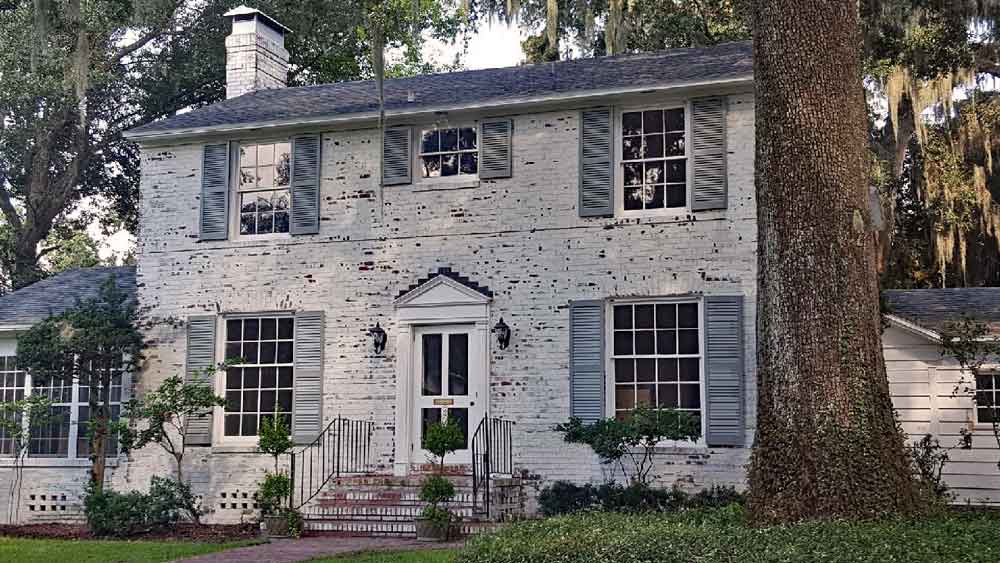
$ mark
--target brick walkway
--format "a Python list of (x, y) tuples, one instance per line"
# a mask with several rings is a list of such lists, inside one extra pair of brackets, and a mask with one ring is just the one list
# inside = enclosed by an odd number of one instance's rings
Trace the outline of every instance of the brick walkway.
[(218, 563), (227, 562), (250, 563), (293, 563), (325, 556), (343, 555), (361, 552), (378, 551), (391, 551), (425, 549), (440, 549), (460, 547), (462, 543), (444, 543), (422, 542), (406, 538), (382, 538), (321, 536), (304, 538), (299, 540), (285, 539), (273, 540), (269, 543), (233, 549), (183, 560), (186, 563)]

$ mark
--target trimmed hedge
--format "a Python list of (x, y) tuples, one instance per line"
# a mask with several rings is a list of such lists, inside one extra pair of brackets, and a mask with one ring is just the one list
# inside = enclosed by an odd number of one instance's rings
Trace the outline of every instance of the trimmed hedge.
[(854, 523), (840, 522), (809, 523), (767, 528), (752, 528), (746, 525), (743, 507), (733, 505), (721, 509), (697, 511), (668, 515), (608, 513), (588, 513), (513, 524), (494, 534), (474, 538), (458, 556), (457, 563), (781, 563), (981, 563), (1000, 561), (1000, 514), (983, 512), (962, 514), (951, 513), (927, 520)]
[(557, 481), (541, 490), (538, 500), (540, 511), (545, 516), (555, 516), (590, 510), (614, 512), (674, 512), (693, 509), (722, 507), (731, 504), (743, 504), (743, 496), (732, 487), (713, 486), (693, 494), (688, 493), (676, 488), (655, 488), (640, 484), (625, 486), (615, 483), (577, 485), (566, 481)]

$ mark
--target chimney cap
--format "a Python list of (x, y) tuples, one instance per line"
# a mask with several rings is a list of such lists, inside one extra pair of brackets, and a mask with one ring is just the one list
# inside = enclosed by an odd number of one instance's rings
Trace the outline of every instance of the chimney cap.
[(291, 33), (292, 30), (259, 10), (243, 5), (241, 5), (223, 14), (224, 17), (229, 17), (235, 19), (249, 19), (255, 17), (267, 25), (284, 34)]

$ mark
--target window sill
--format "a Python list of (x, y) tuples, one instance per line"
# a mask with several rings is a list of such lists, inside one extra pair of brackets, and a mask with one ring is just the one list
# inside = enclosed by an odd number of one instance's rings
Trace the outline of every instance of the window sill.
[(290, 233), (268, 233), (270, 234), (250, 235), (241, 235), (239, 234), (231, 238), (232, 241), (239, 242), (259, 242), (290, 240), (291, 238)]
[[(87, 459), (49, 458), (29, 458), (24, 459), (23, 467), (28, 468), (87, 468), (91, 467), (91, 461)], [(13, 459), (9, 457), (0, 458), (0, 468), (10, 468), (14, 467)], [(120, 458), (110, 458), (106, 460), (106, 468), (116, 468), (120, 463)]]
[(211, 454), (261, 454), (256, 443), (250, 444), (245, 444), (233, 443), (231, 444), (225, 444), (213, 445), (211, 448)]
[(415, 183), (413, 193), (467, 189), (472, 189), (480, 187), (480, 181), (478, 177), (472, 178), (464, 178), (460, 177), (454, 178), (438, 178), (422, 178)]

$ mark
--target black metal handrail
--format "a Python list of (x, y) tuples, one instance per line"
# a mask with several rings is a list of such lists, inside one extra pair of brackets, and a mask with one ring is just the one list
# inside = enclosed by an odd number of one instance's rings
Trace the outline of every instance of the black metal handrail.
[(292, 494), (289, 501), (291, 507), (298, 509), (315, 497), (330, 480), (345, 475), (369, 473), (372, 468), (371, 453), (371, 440), (374, 428), (374, 422), (348, 419), (337, 416), (317, 437), (314, 441), (291, 454), (290, 473), (292, 485)]
[(473, 501), (474, 509), (489, 516), (491, 499), (490, 485), (493, 477), (500, 475), (513, 476), (513, 457), (511, 436), (514, 422), (486, 416), (480, 423), (473, 436), (471, 446), (472, 453), (473, 493)]

